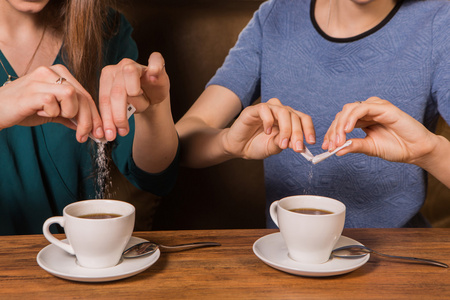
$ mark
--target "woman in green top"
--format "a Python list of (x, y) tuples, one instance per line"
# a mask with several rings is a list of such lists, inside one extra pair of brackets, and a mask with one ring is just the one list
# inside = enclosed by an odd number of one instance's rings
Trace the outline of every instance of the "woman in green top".
[[(43, 0), (37, 1), (15, 0), (0, 0), (0, 207), (0, 234), (25, 234), (40, 233), (43, 222), (50, 216), (61, 214), (64, 206), (74, 201), (95, 198), (95, 153), (98, 146), (88, 137), (90, 133), (96, 138), (107, 138), (113, 160), (120, 171), (137, 187), (156, 194), (166, 194), (173, 186), (177, 172), (178, 140), (170, 111), (169, 80), (165, 71), (163, 58), (157, 53), (151, 54), (148, 66), (137, 65), (134, 61), (137, 57), (137, 48), (131, 37), (132, 28), (122, 15), (113, 10), (112, 3), (102, 0)], [(127, 102), (136, 108), (136, 114), (127, 121), (126, 115)]]

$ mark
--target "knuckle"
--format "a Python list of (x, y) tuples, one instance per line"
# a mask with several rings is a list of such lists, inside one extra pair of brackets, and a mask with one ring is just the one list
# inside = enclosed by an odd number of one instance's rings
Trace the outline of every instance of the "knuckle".
[(113, 72), (114, 66), (110, 65), (108, 65), (104, 67), (103, 68), (101, 71), (101, 76), (103, 76), (107, 74), (109, 74)]
[(126, 91), (123, 86), (117, 85), (113, 85), (110, 92), (111, 93), (111, 97), (125, 97), (126, 95)]
[(117, 127), (126, 127), (128, 124), (128, 119), (127, 121), (126, 117), (120, 116), (116, 117), (115, 117), (114, 121)]
[(138, 72), (138, 70), (137, 66), (133, 63), (127, 63), (129, 64), (125, 64), (122, 68), (123, 72), (126, 74), (133, 74)]
[(76, 91), (74, 87), (69, 85), (64, 85), (63, 88), (63, 93), (64, 97), (68, 98), (72, 98), (76, 96)]
[(355, 106), (357, 104), (353, 103), (348, 103), (343, 106), (343, 110), (348, 110)]
[(45, 105), (49, 105), (53, 103), (55, 99), (55, 96), (53, 94), (47, 93), (45, 93), (41, 95), (41, 102)]
[(121, 65), (130, 64), (135, 62), (131, 59), (129, 58), (124, 58), (118, 63)]
[(40, 67), (36, 68), (35, 72), (38, 76), (42, 76), (43, 78), (48, 77), (54, 73), (51, 69), (45, 66), (38, 66)]
[(280, 105), (281, 103), (281, 101), (277, 98), (272, 98), (268, 100), (267, 103), (276, 105)]

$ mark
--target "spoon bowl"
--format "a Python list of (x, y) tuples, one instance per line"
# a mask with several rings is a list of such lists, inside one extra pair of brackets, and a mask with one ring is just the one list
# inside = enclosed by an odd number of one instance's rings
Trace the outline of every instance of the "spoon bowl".
[(401, 256), (389, 255), (378, 252), (371, 249), (365, 246), (361, 245), (349, 245), (340, 247), (333, 250), (330, 257), (334, 257), (350, 259), (355, 259), (363, 257), (369, 254), (375, 254), (384, 257), (402, 260), (405, 260), (418, 263), (428, 264), (445, 268), (449, 268), (447, 264), (433, 260), (413, 257)]
[(154, 253), (158, 248), (162, 252), (171, 252), (182, 251), (195, 248), (216, 246), (220, 246), (221, 244), (213, 242), (200, 242), (170, 246), (163, 245), (152, 242), (146, 241), (132, 246), (124, 251), (122, 255), (125, 258), (134, 258), (143, 256), (148, 255)]

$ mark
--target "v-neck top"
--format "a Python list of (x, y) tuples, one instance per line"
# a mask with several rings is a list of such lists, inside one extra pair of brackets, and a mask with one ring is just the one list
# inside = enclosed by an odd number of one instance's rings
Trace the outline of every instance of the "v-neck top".
[[(75, 201), (95, 198), (97, 193), (95, 187), (97, 168), (95, 164), (97, 145), (91, 140), (81, 144), (76, 141), (75, 131), (57, 123), (49, 123), (34, 127), (14, 126), (0, 131), (0, 234), (31, 234), (42, 233), (42, 225), (47, 218), (56, 215), (62, 215), (62, 210), (66, 205)], [(155, 194), (162, 195), (167, 194), (175, 182), (178, 165), (178, 155), (166, 170), (157, 174), (150, 174), (138, 168), (135, 164), (132, 157), (132, 148), (134, 133), (134, 117), (130, 117), (130, 133), (124, 137), (119, 137), (113, 142), (112, 159), (122, 174), (137, 187)], [(105, 43), (105, 58), (106, 64), (116, 64), (123, 58), (137, 59), (137, 47), (131, 36), (132, 27), (122, 15), (117, 34)], [(10, 75), (15, 74), (5, 57), (0, 53), (2, 60)], [(3, 70), (0, 70), (0, 83), (6, 81), (7, 77)], [(55, 58), (55, 63), (64, 64), (60, 54)]]

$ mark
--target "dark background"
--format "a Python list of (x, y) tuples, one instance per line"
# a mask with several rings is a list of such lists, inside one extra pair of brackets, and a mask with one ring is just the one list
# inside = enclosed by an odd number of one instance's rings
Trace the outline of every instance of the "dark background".
[[(155, 51), (161, 52), (166, 61), (166, 68), (171, 80), (171, 102), (174, 120), (178, 121), (202, 92), (206, 84), (223, 62), (229, 50), (235, 43), (239, 33), (245, 26), (263, 1), (259, 0), (129, 0), (123, 3), (123, 12), (135, 29), (133, 36), (137, 43), (140, 54), (138, 61), (145, 66), (150, 54)], [(132, 186), (119, 174), (114, 178), (115, 198), (132, 202), (137, 208), (136, 230), (202, 229), (265, 228), (265, 218), (264, 213), (265, 199), (262, 162), (236, 159), (213, 167), (202, 169), (193, 169), (181, 168), (177, 183), (172, 193), (165, 197), (158, 197), (138, 190)], [(425, 206), (422, 210), (435, 227), (450, 227), (450, 190), (430, 176), (428, 198)], [(438, 128), (439, 133), (450, 138), (450, 129), (441, 118)]]

